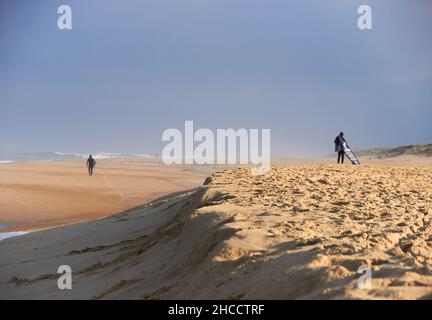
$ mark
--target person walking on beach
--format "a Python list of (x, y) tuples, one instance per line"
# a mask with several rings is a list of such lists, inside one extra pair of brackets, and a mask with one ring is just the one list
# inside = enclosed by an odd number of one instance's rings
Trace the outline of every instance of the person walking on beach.
[(339, 165), (339, 163), (343, 164), (344, 162), (344, 149), (343, 144), (347, 142), (346, 141), (344, 137), (344, 133), (343, 132), (339, 132), (341, 133), (336, 137), (334, 142), (335, 144), (335, 150), (338, 154), (337, 164), (338, 163)]
[(92, 176), (93, 172), (93, 169), (96, 164), (96, 162), (92, 156), (93, 155), (89, 155), (89, 157), (87, 161), (87, 166), (89, 174), (89, 176)]

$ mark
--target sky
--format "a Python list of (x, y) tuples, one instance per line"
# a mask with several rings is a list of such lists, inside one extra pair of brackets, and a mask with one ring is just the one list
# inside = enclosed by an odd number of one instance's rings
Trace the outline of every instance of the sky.
[[(19, 0), (0, 0), (0, 152), (124, 152), (160, 154), (165, 144), (161, 139), (163, 131), (169, 128), (184, 130), (184, 121), (192, 119), (196, 128), (271, 129), (271, 151), (273, 156), (313, 156), (326, 155), (334, 151), (333, 139), (342, 130), (353, 148), (362, 148), (432, 143), (432, 37), (431, 0), (322, 0), (90, 0), (35, 1)], [(373, 30), (360, 30), (357, 26), (357, 7), (365, 4), (372, 8)], [(64, 3), (72, 8), (72, 30), (59, 30), (57, 26), (57, 8)]]

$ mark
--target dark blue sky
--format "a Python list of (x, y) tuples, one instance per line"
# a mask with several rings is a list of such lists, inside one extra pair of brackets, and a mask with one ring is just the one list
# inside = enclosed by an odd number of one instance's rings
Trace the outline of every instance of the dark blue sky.
[[(168, 128), (182, 128), (185, 120), (194, 120), (196, 128), (270, 128), (272, 133), (272, 155), (322, 155), (333, 151), (333, 139), (342, 129), (353, 147), (392, 146), (432, 142), (432, 39), (430, 35), (432, 28), (432, 0), (388, 0), (372, 1), (328, 0), (324, 1), (300, 0), (136, 0), (46, 1), (0, 0), (0, 151), (129, 152), (153, 154), (162, 150), (161, 132)], [(62, 4), (71, 5), (73, 12), (73, 31), (60, 31), (57, 27), (57, 7)], [(357, 6), (369, 4), (373, 10), (373, 31), (362, 31), (357, 28)]]

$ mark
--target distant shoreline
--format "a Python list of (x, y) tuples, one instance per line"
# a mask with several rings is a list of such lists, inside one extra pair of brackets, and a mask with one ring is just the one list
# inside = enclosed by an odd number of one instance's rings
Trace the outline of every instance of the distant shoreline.
[[(0, 153), (0, 163), (26, 162), (45, 161), (62, 161), (85, 160), (88, 156), (88, 154), (80, 153), (46, 152), (29, 152), (27, 153)], [(153, 157), (147, 154), (127, 153), (99, 152), (97, 152), (92, 155), (97, 160), (117, 158), (126, 158), (149, 159), (157, 160), (157, 157)]]

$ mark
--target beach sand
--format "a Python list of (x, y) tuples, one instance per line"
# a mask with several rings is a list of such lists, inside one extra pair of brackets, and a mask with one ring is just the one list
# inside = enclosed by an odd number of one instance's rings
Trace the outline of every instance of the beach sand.
[(86, 160), (80, 161), (46, 161), (0, 164), (0, 225), (9, 226), (0, 232), (39, 229), (94, 219), (111, 215), (144, 203), (166, 194), (195, 187), (201, 184), (205, 173), (186, 171), (185, 167), (173, 166), (164, 166), (163, 164), (132, 158), (97, 159), (97, 165), (94, 170), (94, 176), (88, 177), (86, 166)]
[[(284, 165), (273, 167), (267, 176), (252, 176), (249, 169), (243, 168), (214, 173), (205, 185), (189, 191), (174, 193), (141, 206), (107, 218), (38, 232), (0, 242), (0, 298), (7, 299), (243, 299), (432, 299), (432, 242), (431, 203), (432, 159), (404, 158), (385, 161), (366, 161), (360, 166), (326, 164)], [(73, 270), (73, 290), (57, 290), (57, 267), (68, 264)], [(358, 279), (363, 276), (357, 272), (362, 265), (371, 269), (371, 289), (358, 288)]]

